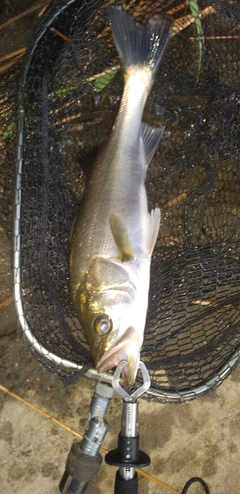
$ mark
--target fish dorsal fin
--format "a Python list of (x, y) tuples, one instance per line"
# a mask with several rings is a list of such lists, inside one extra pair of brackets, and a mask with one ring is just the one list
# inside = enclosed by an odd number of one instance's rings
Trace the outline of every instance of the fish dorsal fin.
[(119, 215), (115, 213), (111, 213), (109, 217), (110, 226), (113, 237), (120, 253), (123, 262), (130, 260), (134, 258), (134, 254), (129, 237), (129, 234), (127, 226), (123, 219)]
[(150, 255), (151, 256), (157, 239), (159, 230), (160, 222), (160, 210), (159, 208), (155, 208), (148, 213), (148, 240), (147, 245), (148, 251)]
[(165, 127), (154, 128), (148, 125), (149, 124), (142, 123), (141, 129), (142, 131), (142, 138), (144, 150), (145, 158), (148, 166), (157, 148), (159, 142), (163, 135), (164, 129)]

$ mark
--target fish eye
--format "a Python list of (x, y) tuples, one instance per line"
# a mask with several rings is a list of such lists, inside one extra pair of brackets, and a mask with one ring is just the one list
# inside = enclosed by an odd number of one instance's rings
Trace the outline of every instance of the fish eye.
[(110, 331), (112, 328), (112, 320), (105, 314), (103, 314), (99, 316), (93, 321), (93, 327), (96, 332), (100, 335), (103, 335)]

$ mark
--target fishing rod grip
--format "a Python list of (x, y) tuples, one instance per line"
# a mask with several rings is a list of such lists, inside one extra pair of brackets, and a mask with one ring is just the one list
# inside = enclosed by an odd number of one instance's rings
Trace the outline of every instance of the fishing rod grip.
[(67, 459), (65, 471), (60, 482), (59, 486), (59, 490), (61, 494), (84, 494), (86, 490), (89, 483), (93, 480), (97, 473), (100, 467), (102, 462), (102, 458), (99, 452), (96, 456), (92, 457), (83, 453), (80, 442), (73, 443), (71, 448)]
[(88, 485), (95, 477), (102, 463), (102, 457), (99, 451), (108, 429), (108, 425), (104, 417), (114, 392), (111, 386), (104, 383), (96, 382), (94, 394), (91, 402), (88, 427), (81, 442), (74, 442), (69, 452), (64, 473), (59, 484), (59, 489), (61, 494), (84, 494)]

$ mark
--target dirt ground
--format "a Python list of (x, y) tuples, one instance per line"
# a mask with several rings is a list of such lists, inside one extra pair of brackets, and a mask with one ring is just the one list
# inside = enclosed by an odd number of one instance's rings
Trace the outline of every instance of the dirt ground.
[[(68, 451), (75, 437), (72, 432), (63, 427), (64, 424), (83, 435), (86, 426), (90, 402), (95, 383), (84, 377), (75, 384), (66, 386), (56, 378), (42, 369), (30, 354), (18, 330), (14, 306), (10, 304), (0, 310), (0, 457), (1, 471), (0, 494), (6, 493), (11, 494), (55, 494), (59, 492), (58, 485), (64, 470)], [(220, 387), (203, 397), (188, 403), (172, 405), (149, 402), (141, 400), (139, 408), (139, 421), (140, 447), (151, 456), (151, 465), (144, 470), (151, 476), (165, 484), (159, 485), (154, 481), (140, 476), (139, 487), (139, 494), (153, 494), (180, 493), (189, 477), (202, 476), (209, 486), (211, 494), (238, 494), (240, 481), (239, 468), (240, 446), (240, 396), (239, 392), (240, 370), (239, 365)], [(12, 294), (11, 268), (11, 244), (4, 231), (0, 227), (0, 301), (4, 300)], [(23, 21), (18, 32), (18, 40), (13, 34), (14, 28), (5, 31), (0, 40), (0, 54), (24, 46), (31, 32), (37, 16), (32, 16), (30, 22)], [(109, 424), (109, 431), (104, 442), (104, 448), (109, 449), (116, 447), (121, 415), (121, 399), (115, 395), (111, 402), (106, 418)], [(114, 492), (114, 481), (116, 469), (107, 465), (103, 462), (99, 473), (87, 490), (88, 494), (109, 494)], [(56, 423), (48, 416), (44, 416), (36, 409), (31, 408), (25, 403), (7, 393), (6, 388), (60, 421)], [(5, 9), (1, 21), (12, 15), (11, 3), (3, 0)], [(198, 494), (203, 493), (203, 488), (195, 486), (188, 492)], [(21, 3), (21, 10), (32, 2)]]

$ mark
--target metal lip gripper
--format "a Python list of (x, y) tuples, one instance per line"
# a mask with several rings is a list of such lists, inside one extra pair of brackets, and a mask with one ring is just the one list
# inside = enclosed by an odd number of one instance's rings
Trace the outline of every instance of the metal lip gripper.
[(122, 370), (127, 365), (127, 361), (121, 361), (116, 370), (113, 377), (112, 384), (113, 389), (123, 398), (121, 425), (121, 430), (118, 437), (118, 447), (106, 454), (105, 461), (110, 465), (120, 467), (116, 474), (115, 483), (115, 494), (133, 494), (138, 492), (138, 478), (136, 468), (148, 466), (150, 463), (150, 457), (144, 452), (139, 449), (138, 418), (138, 398), (150, 388), (150, 378), (146, 367), (144, 363), (140, 361), (139, 368), (142, 374), (143, 384), (131, 393), (128, 393), (121, 384), (120, 377)]
[(146, 366), (140, 361), (139, 368), (142, 374), (143, 384), (130, 393), (124, 388), (124, 384), (120, 377), (123, 368), (127, 366), (127, 361), (121, 361), (113, 375), (112, 386), (108, 383), (101, 382), (101, 375), (99, 375), (99, 379), (95, 386), (94, 393), (90, 407), (89, 420), (88, 426), (82, 441), (73, 443), (68, 456), (64, 473), (60, 482), (59, 487), (61, 494), (83, 494), (86, 490), (88, 485), (93, 479), (101, 466), (102, 460), (100, 449), (108, 429), (108, 424), (104, 417), (106, 413), (111, 399), (115, 391), (120, 395), (123, 400), (121, 423), (121, 430), (118, 437), (118, 447), (108, 453), (105, 458), (107, 464), (119, 467), (116, 473), (115, 486), (115, 494), (136, 494), (138, 491), (138, 478), (135, 469), (138, 467), (143, 467), (150, 464), (150, 459), (148, 455), (139, 449), (139, 436), (137, 431), (138, 425), (138, 399), (150, 386), (150, 379)]

